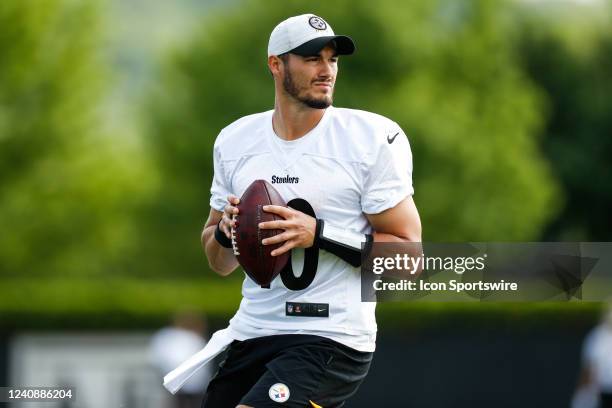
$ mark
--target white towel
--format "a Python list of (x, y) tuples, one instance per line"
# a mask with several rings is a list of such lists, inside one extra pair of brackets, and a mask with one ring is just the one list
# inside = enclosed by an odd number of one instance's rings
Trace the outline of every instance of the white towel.
[(213, 360), (219, 354), (224, 351), (227, 347), (234, 339), (230, 332), (230, 327), (215, 332), (205, 347), (185, 361), (165, 376), (163, 386), (169, 391), (174, 394), (181, 388), (186, 381), (200, 369)]

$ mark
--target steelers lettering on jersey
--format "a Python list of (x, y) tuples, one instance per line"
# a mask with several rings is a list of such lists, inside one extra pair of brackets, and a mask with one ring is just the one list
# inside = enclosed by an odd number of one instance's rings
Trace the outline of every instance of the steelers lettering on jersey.
[(299, 183), (299, 177), (295, 177), (288, 175), (283, 176), (273, 175), (271, 178), (271, 184), (277, 184), (288, 183), (290, 184)]

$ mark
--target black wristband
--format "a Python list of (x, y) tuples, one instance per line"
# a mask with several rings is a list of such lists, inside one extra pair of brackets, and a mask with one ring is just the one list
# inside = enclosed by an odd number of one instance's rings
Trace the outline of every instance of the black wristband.
[(320, 248), (320, 237), (324, 222), (322, 219), (316, 218), (316, 224), (315, 235), (313, 243), (313, 246)]
[(232, 248), (232, 240), (226, 236), (224, 232), (220, 230), (220, 224), (221, 220), (220, 220), (215, 230), (214, 235), (214, 236), (216, 240), (222, 247), (227, 248)]

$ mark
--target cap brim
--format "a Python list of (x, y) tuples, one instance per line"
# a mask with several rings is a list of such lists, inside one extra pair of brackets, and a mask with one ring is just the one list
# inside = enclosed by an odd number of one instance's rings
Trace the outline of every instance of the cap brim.
[(355, 45), (350, 37), (342, 35), (336, 36), (325, 36), (316, 38), (305, 43), (289, 51), (291, 53), (303, 56), (309, 56), (316, 55), (327, 45), (332, 41), (337, 54), (340, 55), (349, 55), (354, 53), (355, 49)]

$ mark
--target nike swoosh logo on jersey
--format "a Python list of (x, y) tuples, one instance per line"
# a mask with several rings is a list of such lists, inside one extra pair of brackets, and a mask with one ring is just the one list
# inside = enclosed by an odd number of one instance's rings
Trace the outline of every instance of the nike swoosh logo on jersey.
[(399, 134), (399, 132), (396, 133), (396, 134), (391, 137), (388, 134), (387, 139), (388, 143), (391, 144), (393, 143), (395, 139)]

